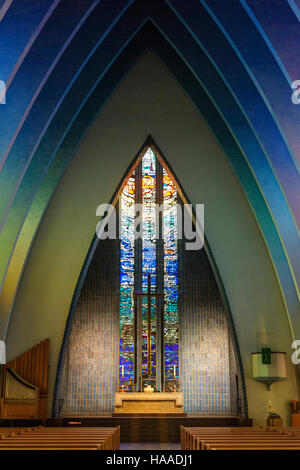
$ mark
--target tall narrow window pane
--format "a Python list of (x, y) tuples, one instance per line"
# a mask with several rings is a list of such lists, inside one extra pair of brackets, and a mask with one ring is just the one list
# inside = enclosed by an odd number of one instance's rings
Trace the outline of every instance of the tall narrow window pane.
[(120, 347), (119, 380), (119, 386), (121, 391), (128, 392), (133, 391), (134, 383), (134, 341), (135, 337), (134, 326), (133, 292), (134, 284), (134, 214), (135, 192), (135, 181), (132, 175), (129, 179), (120, 196), (120, 296)]
[[(156, 174), (156, 164), (155, 157), (151, 149), (148, 149), (142, 160), (142, 201), (143, 205), (142, 212), (143, 221), (142, 240), (142, 289), (146, 294), (148, 287), (150, 281), (151, 293), (156, 287), (156, 186), (155, 178)], [(142, 372), (141, 376), (142, 382), (142, 391), (146, 385), (151, 385), (156, 391), (156, 345), (157, 341), (156, 334), (157, 330), (156, 307), (156, 301), (155, 297), (143, 297), (142, 310)], [(150, 318), (148, 318), (148, 304), (150, 301)]]
[(165, 391), (178, 391), (179, 387), (179, 378), (178, 331), (179, 327), (178, 320), (178, 261), (177, 238), (177, 192), (174, 181), (172, 180), (164, 169), (163, 172), (163, 201), (164, 205), (163, 228), (164, 232), (163, 236), (164, 240), (164, 296), (165, 302), (164, 325), (164, 357), (165, 361), (164, 372), (164, 385)]

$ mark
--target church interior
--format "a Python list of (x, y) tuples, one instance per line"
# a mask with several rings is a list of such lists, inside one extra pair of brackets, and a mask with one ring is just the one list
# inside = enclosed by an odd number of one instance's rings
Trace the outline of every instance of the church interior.
[(141, 0), (0, 0), (1, 86), (0, 235), (0, 450), (120, 450), (150, 449), (215, 450), (300, 449), (300, 180), (299, 173), (300, 151), (300, 0), (227, 0), (155, 0), (148, 2)]

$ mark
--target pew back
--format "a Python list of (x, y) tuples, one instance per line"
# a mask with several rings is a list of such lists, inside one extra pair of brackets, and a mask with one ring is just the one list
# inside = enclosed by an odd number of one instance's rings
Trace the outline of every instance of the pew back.
[(256, 428), (247, 427), (247, 428), (240, 427), (232, 428), (207, 428), (185, 427), (181, 426), (181, 446), (183, 450), (253, 450), (257, 449), (266, 450), (277, 450), (281, 449), (290, 450), (300, 450), (300, 428), (274, 428), (276, 429), (262, 427)]
[(55, 427), (47, 428), (40, 426), (31, 428), (0, 428), (0, 451), (3, 450), (118, 450), (120, 447), (120, 427), (95, 427), (91, 428), (85, 427), (79, 428)]

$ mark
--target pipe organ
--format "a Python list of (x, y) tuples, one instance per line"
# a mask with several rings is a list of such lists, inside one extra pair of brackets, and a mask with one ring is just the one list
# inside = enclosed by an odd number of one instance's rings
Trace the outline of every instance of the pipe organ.
[(46, 419), (47, 411), (48, 378), (49, 366), (49, 339), (47, 338), (26, 352), (4, 366), (2, 370), (0, 404), (0, 418), (5, 419)]

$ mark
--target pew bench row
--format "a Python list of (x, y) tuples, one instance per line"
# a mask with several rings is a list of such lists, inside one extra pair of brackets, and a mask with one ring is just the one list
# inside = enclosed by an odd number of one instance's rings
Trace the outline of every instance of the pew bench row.
[(300, 428), (286, 428), (282, 429), (276, 428), (265, 428), (261, 427), (257, 428), (245, 427), (223, 428), (185, 427), (181, 426), (181, 446), (182, 450), (300, 450)]
[(83, 427), (79, 428), (59, 427), (51, 427), (47, 428), (42, 426), (31, 428), (0, 428), (0, 451), (3, 450), (118, 450), (120, 447), (120, 427)]

